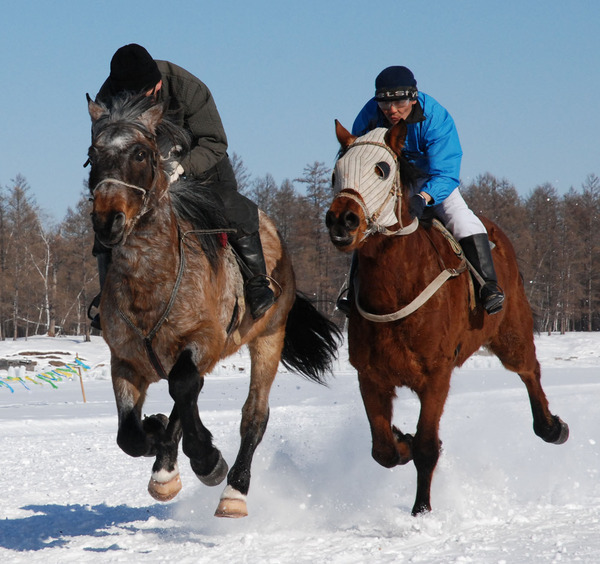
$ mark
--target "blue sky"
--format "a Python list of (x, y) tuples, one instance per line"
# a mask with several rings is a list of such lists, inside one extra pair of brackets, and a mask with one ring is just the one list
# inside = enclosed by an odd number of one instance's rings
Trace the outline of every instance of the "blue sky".
[(420, 89), (434, 97), (451, 112), (457, 124), (464, 153), (461, 178), (467, 182), (486, 171), (509, 181), (525, 196), (538, 185), (549, 182), (562, 194), (572, 186), (579, 190), (588, 173), (600, 174), (598, 152), (600, 74), (598, 70), (600, 5), (596, 0), (429, 1), (425, 2), (330, 0), (275, 1), (257, 0), (104, 1), (60, 0), (48, 1), (4, 0), (2, 7), (3, 30), (0, 39), (0, 60), (4, 78), (1, 94), (0, 185), (6, 186), (19, 174), (25, 176), (40, 207), (59, 220), (78, 199), (87, 171), (82, 168), (91, 136), (85, 93), (95, 94), (109, 72), (109, 62), (116, 48), (132, 41), (144, 45), (154, 57), (181, 65), (204, 81), (212, 90), (229, 139), (229, 152), (240, 155), (253, 178), (271, 173), (277, 182), (301, 176), (305, 166), (319, 160), (332, 167), (337, 149), (333, 125), (335, 117), (350, 129), (357, 112), (373, 93), (375, 75), (388, 65), (401, 64), (413, 69)]

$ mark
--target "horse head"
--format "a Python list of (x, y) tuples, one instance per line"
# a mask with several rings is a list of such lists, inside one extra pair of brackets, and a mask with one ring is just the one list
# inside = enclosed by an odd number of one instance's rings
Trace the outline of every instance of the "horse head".
[(331, 240), (338, 249), (348, 252), (357, 249), (370, 234), (377, 232), (392, 234), (402, 234), (416, 226), (408, 212), (408, 206), (402, 204), (402, 198), (409, 196), (402, 194), (399, 160), (406, 136), (406, 123), (401, 121), (389, 129), (379, 127), (360, 137), (352, 136), (336, 119), (336, 136), (341, 145), (340, 156), (335, 165), (332, 182), (336, 195), (326, 215), (326, 223)]
[(157, 130), (163, 118), (164, 107), (149, 97), (126, 98), (115, 100), (110, 108), (91, 100), (88, 95), (88, 108), (92, 121), (92, 143), (88, 152), (90, 167), (89, 187), (93, 202), (92, 220), (95, 233), (99, 241), (107, 247), (114, 247), (124, 243), (140, 218), (149, 212), (155, 203), (167, 193), (169, 184), (157, 139)]

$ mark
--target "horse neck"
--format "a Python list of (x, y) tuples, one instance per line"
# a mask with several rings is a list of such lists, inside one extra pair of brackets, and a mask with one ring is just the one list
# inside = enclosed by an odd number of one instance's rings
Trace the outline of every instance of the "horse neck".
[(126, 244), (116, 250), (113, 254), (113, 261), (121, 266), (122, 274), (128, 278), (135, 278), (150, 281), (156, 279), (157, 273), (172, 270), (178, 264), (179, 248), (179, 235), (177, 221), (167, 197), (163, 203), (154, 207), (147, 213), (140, 218), (127, 239)]
[(429, 271), (432, 268), (439, 270), (438, 262), (435, 251), (428, 238), (424, 228), (420, 226), (415, 232), (407, 235), (393, 236), (378, 234), (368, 237), (358, 252), (358, 274), (361, 288), (370, 288), (377, 287), (390, 289), (395, 288), (394, 292), (410, 294), (413, 290), (413, 285), (419, 286), (432, 277)]

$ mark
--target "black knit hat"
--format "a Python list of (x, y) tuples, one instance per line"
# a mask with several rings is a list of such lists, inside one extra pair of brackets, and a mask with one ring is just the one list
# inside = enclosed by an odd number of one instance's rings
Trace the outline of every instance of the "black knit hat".
[(405, 99), (416, 99), (418, 91), (417, 88), (417, 83), (413, 74), (407, 67), (401, 66), (390, 66), (383, 70), (377, 77), (375, 81), (375, 99), (378, 101), (391, 101)]
[(124, 91), (141, 92), (153, 88), (161, 79), (161, 74), (156, 63), (145, 48), (136, 44), (129, 44), (118, 49), (111, 60), (109, 82), (114, 93), (118, 93)]

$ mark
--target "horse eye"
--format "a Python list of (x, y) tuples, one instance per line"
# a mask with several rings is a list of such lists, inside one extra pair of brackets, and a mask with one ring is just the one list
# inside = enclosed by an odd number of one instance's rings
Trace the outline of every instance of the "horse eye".
[(142, 161), (146, 160), (147, 154), (148, 153), (144, 150), (139, 150), (135, 157), (135, 158), (138, 162), (142, 162)]
[(375, 166), (375, 174), (381, 178), (386, 180), (389, 176), (391, 168), (389, 164), (386, 162), (381, 161), (383, 162), (378, 162)]

